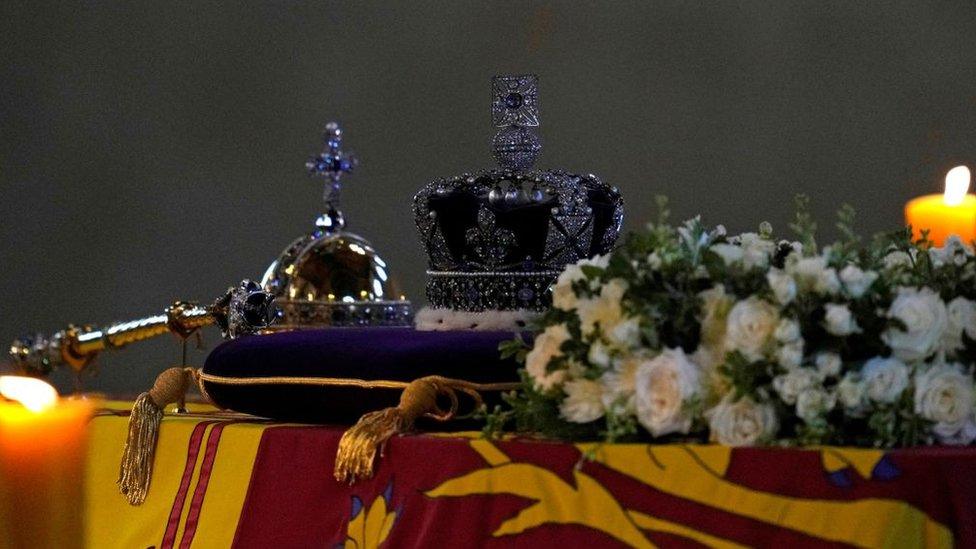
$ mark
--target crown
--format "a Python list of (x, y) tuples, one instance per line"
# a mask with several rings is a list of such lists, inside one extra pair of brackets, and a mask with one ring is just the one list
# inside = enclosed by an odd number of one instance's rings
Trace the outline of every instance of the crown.
[(428, 259), (426, 294), (431, 307), (466, 311), (513, 310), (544, 311), (551, 303), (550, 285), (567, 264), (609, 251), (618, 237), (623, 217), (623, 201), (618, 191), (591, 174), (576, 174), (557, 170), (537, 171), (532, 168), (543, 146), (532, 129), (540, 124), (538, 82), (536, 75), (497, 76), (492, 79), (492, 123), (498, 130), (492, 140), (492, 150), (500, 168), (434, 180), (423, 187), (414, 197), (414, 210), (417, 227)]

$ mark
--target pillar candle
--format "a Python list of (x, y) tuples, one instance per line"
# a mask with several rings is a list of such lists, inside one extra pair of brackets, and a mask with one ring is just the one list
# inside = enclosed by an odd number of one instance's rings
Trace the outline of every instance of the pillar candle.
[(929, 229), (928, 237), (938, 246), (942, 246), (949, 235), (958, 235), (965, 243), (971, 243), (976, 237), (976, 196), (967, 193), (970, 181), (970, 171), (964, 166), (959, 166), (949, 171), (946, 177), (946, 190), (944, 194), (935, 194), (918, 197), (908, 202), (905, 208), (906, 222), (912, 226), (914, 238), (919, 238), (923, 229)]
[(87, 425), (92, 413), (92, 404), (83, 400), (59, 399), (53, 387), (38, 379), (14, 376), (0, 376), (0, 406), (0, 533), (1, 545), (12, 549), (45, 547), (80, 548), (84, 546), (84, 498), (83, 483)]

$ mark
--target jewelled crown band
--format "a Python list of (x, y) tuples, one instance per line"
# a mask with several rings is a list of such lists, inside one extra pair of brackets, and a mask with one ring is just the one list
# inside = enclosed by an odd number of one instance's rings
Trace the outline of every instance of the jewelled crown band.
[(531, 170), (543, 146), (532, 129), (540, 124), (538, 82), (534, 75), (496, 76), (492, 81), (492, 122), (498, 129), (492, 140), (492, 151), (500, 168), (434, 180), (423, 187), (414, 198), (414, 217), (428, 260), (426, 293), (430, 306), (463, 311), (545, 310), (551, 302), (549, 286), (567, 264), (610, 251), (619, 233), (623, 216), (623, 201), (618, 191), (591, 174), (582, 175), (557, 170), (535, 171)]

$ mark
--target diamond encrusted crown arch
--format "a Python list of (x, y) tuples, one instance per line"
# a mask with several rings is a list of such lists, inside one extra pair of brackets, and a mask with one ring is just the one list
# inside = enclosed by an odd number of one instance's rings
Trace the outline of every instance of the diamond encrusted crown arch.
[(567, 264), (610, 250), (619, 234), (623, 215), (623, 202), (618, 191), (591, 174), (577, 174), (556, 170), (531, 170), (541, 151), (541, 142), (532, 129), (540, 125), (538, 80), (534, 75), (498, 76), (492, 79), (492, 123), (498, 129), (492, 140), (492, 152), (501, 167), (434, 180), (423, 187), (414, 197), (415, 219), (428, 260), (427, 295), (430, 306), (469, 311), (502, 310), (544, 310), (550, 303), (549, 286)]

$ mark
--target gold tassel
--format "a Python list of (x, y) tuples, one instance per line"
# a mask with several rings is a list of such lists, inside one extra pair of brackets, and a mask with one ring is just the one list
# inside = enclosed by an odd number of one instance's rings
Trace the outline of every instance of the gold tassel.
[(150, 484), (156, 446), (161, 422), (167, 405), (177, 402), (182, 409), (192, 373), (190, 368), (174, 367), (166, 370), (158, 376), (151, 390), (140, 395), (135, 401), (129, 419), (127, 439), (125, 443), (117, 484), (120, 491), (131, 505), (139, 505), (145, 501)]
[[(482, 400), (476, 390), (477, 384), (436, 376), (430, 376), (415, 380), (404, 389), (398, 406), (366, 414), (352, 427), (345, 432), (339, 442), (334, 472), (337, 481), (353, 483), (359, 478), (372, 478), (377, 452), (382, 458), (384, 445), (392, 436), (411, 430), (416, 419), (423, 416), (445, 422), (455, 417), (458, 405), (456, 389), (470, 395), (479, 406)], [(440, 394), (449, 398), (451, 405), (447, 411), (438, 407), (437, 398)]]

